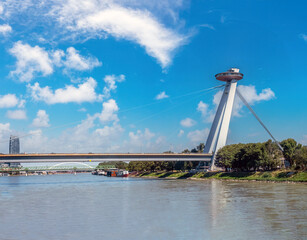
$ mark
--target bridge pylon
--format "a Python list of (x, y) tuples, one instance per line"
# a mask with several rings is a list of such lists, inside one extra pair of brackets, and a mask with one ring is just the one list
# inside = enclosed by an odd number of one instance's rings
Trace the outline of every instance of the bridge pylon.
[(217, 151), (221, 148), (226, 145), (226, 143), (228, 132), (231, 115), (235, 96), (236, 93), (237, 81), (243, 79), (243, 74), (239, 72), (239, 69), (235, 68), (231, 68), (226, 72), (220, 73), (215, 75), (217, 80), (226, 82), (226, 84), (213, 122), (204, 148), (204, 153), (212, 153), (211, 165), (210, 169), (213, 170), (215, 169), (215, 159)]

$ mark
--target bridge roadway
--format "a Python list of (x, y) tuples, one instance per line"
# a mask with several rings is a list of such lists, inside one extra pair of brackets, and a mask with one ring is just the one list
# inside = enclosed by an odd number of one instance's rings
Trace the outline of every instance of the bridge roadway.
[(53, 162), (92, 162), (115, 161), (211, 161), (212, 154), (196, 153), (187, 154), (183, 153), (165, 153), (161, 154), (157, 153), (89, 153), (85, 154), (81, 153), (57, 153), (45, 154), (39, 153), (35, 154), (31, 153), (32, 154), (0, 154), (0, 163), (4, 163), (8, 162), (13, 163), (13, 162), (28, 163)]

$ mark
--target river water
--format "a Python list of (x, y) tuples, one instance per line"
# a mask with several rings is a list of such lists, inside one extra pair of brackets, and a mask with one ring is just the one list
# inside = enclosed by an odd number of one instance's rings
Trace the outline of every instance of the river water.
[(111, 178), (86, 174), (68, 175), (0, 177), (0, 240), (7, 240), (19, 239), (26, 240), (49, 240), (132, 239), (153, 239), (157, 240), (172, 239), (307, 239), (307, 185), (303, 184), (272, 183), (258, 182), (231, 182), (212, 180), (201, 181), (181, 180), (156, 180), (130, 178), (126, 179), (118, 178)]

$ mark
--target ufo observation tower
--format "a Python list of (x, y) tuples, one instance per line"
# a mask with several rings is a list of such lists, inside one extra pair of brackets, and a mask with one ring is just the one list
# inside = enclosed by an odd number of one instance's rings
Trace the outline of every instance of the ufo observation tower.
[(268, 133), (271, 137), (277, 144), (282, 151), (282, 148), (277, 140), (273, 136), (253, 110), (248, 103), (244, 98), (237, 88), (237, 82), (243, 78), (243, 74), (239, 72), (239, 68), (230, 68), (228, 71), (217, 74), (215, 76), (217, 80), (225, 82), (225, 87), (213, 122), (204, 148), (204, 153), (212, 154), (210, 170), (215, 170), (215, 160), (216, 154), (218, 150), (226, 145), (226, 143), (231, 115), (236, 93), (238, 96)]
[(230, 68), (227, 72), (223, 72), (215, 75), (216, 79), (220, 81), (226, 82), (226, 83), (219, 105), (213, 122), (211, 128), (209, 135), (206, 142), (204, 152), (207, 153), (213, 153), (211, 164), (211, 170), (213, 170), (215, 166), (215, 156), (217, 151), (221, 148), (226, 145), (226, 143), (228, 132), (231, 115), (235, 96), (236, 90), (237, 82), (243, 78), (243, 74), (239, 72), (239, 68)]

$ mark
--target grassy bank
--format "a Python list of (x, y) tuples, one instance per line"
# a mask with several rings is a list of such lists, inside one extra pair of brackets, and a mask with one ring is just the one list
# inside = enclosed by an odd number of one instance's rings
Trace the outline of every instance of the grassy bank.
[(157, 178), (164, 179), (162, 178), (171, 179), (210, 179), (233, 180), (240, 180), (263, 181), (282, 181), (303, 182), (307, 182), (307, 172), (301, 172), (286, 170), (279, 170), (277, 171), (255, 172), (206, 172), (198, 173), (194, 174), (186, 172), (148, 172), (140, 173), (133, 175), (136, 177), (153, 178)]

